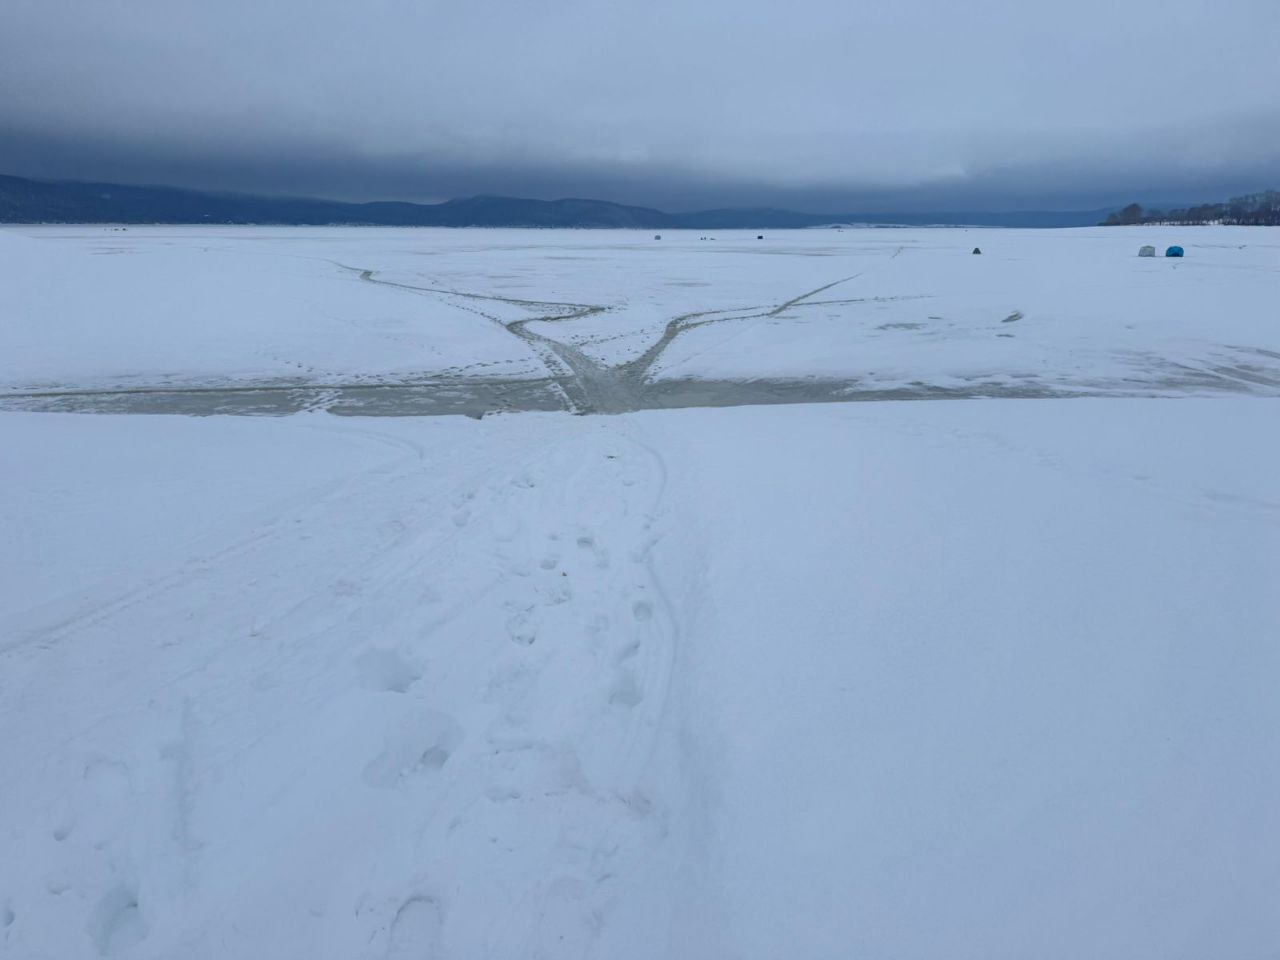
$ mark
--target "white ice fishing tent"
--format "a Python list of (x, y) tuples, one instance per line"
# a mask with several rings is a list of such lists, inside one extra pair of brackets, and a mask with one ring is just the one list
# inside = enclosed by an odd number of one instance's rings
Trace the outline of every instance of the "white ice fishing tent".
[(1138, 255), (1141, 257), (1155, 257), (1155, 248), (1150, 245), (1145, 245), (1141, 247)]

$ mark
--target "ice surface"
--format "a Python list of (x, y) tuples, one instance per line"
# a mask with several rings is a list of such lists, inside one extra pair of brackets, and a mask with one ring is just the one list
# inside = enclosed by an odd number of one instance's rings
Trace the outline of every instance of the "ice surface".
[[(359, 272), (335, 263), (355, 247), (349, 231), (309, 237), (288, 229), (227, 231), (168, 228), (131, 228), (121, 234), (102, 227), (0, 229), (0, 249), (5, 281), (0, 287), (0, 383), (10, 390), (215, 385), (236, 381), (268, 383), (372, 383), (427, 374), (541, 375), (541, 365), (513, 347), (501, 328), (455, 304), (359, 282)], [(418, 261), (424, 254), (392, 235), (387, 262)]]
[[(675, 332), (652, 366), (655, 377), (799, 375), (863, 376), (861, 346), (938, 385), (981, 373), (965, 346), (1013, 329), (1044, 352), (1038, 382), (1078, 390), (1135, 369), (1152, 397), (1104, 397), (738, 406), (581, 417), (553, 410), (488, 417), (206, 417), (0, 412), (0, 956), (19, 958), (650, 958), (1267, 957), (1280, 938), (1274, 895), (1280, 882), (1280, 447), (1273, 441), (1280, 403), (1266, 383), (1276, 326), (1262, 293), (1275, 277), (1271, 231), (1196, 231), (1180, 264), (1137, 260), (1135, 232), (849, 231), (768, 238), (757, 255), (679, 236), (659, 251), (621, 234), (478, 231), (127, 231), (63, 228), (0, 236), (2, 255), (66, 284), (127, 301), (127, 285), (166, 261), (207, 276), (210, 303), (251, 305), (255, 269), (276, 303), (332, 296), (353, 325), (344, 347), (308, 333), (312, 306), (283, 316), (278, 341), (356, 376), (395, 376), (430, 364), (382, 352), (368, 322), (380, 309), (416, 327), (431, 296), (378, 286), (316, 254), (401, 282), (458, 290), (484, 272), (491, 301), (422, 335), (454, 361), (502, 356), (509, 372), (563, 359), (548, 343), (509, 332), (550, 302), (611, 308), (527, 330), (575, 347), (588, 366), (558, 374), (585, 396), (644, 407), (652, 379), (609, 375), (656, 344), (673, 316), (722, 307), (773, 315)], [(130, 347), (74, 336), (91, 322), (42, 312), (56, 294), (7, 270), (5, 286), (34, 312), (4, 327), (6, 383), (95, 384), (152, 377)], [(163, 322), (144, 302), (135, 345), (164, 330), (175, 377), (255, 378), (250, 320)], [(843, 258), (867, 260), (888, 300), (802, 307)], [(1224, 349), (1260, 352), (1235, 388), (1156, 376), (1168, 359), (1203, 370)], [(950, 349), (923, 347), (915, 322), (908, 290), (947, 290)], [(638, 332), (632, 343), (597, 339), (623, 319)], [(719, 278), (716, 295), (662, 282)], [(109, 241), (132, 252), (95, 257)]]
[[(662, 240), (627, 231), (411, 230), (82, 227), (9, 229), (0, 234), (7, 270), (0, 297), (0, 401), (10, 408), (199, 413), (238, 412), (446, 413), (565, 408), (581, 411), (897, 397), (1139, 395), (1235, 392), (1280, 393), (1280, 330), (1272, 301), (1280, 274), (1280, 231), (1258, 228), (1203, 228), (1186, 241), (1189, 257), (1177, 263), (1135, 257), (1137, 239), (1164, 240), (1167, 228), (1072, 230), (813, 230), (708, 238), (678, 231)], [(985, 256), (969, 255), (977, 239)]]

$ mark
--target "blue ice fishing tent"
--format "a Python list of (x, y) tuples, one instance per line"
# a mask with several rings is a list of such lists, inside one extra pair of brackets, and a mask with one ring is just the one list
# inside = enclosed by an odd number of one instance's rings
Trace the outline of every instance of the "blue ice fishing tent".
[(1167, 248), (1165, 256), (1171, 258), (1182, 258), (1184, 255), (1183, 247), (1175, 245)]

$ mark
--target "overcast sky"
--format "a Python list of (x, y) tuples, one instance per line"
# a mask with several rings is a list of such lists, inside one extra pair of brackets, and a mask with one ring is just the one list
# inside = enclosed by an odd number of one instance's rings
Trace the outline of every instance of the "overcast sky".
[(1228, 193), (1280, 186), (1280, 0), (611, 0), (0, 0), (0, 172), (366, 199), (435, 200), (481, 192), (545, 197), (590, 196), (680, 209), (727, 204), (846, 210), (1090, 208), (1129, 200), (1221, 199)]

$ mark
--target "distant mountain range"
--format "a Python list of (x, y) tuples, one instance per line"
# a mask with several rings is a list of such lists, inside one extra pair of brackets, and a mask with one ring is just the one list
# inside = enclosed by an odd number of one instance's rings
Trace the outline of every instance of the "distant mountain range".
[(836, 213), (815, 214), (775, 209), (721, 209), (678, 214), (598, 200), (568, 199), (549, 201), (493, 196), (479, 196), (431, 204), (390, 201), (363, 203), (219, 193), (176, 188), (64, 181), (43, 181), (0, 175), (0, 222), (43, 223), (200, 224), (443, 226), (676, 229), (784, 229), (842, 224), (1055, 227), (1096, 225), (1111, 209), (1063, 212)]

